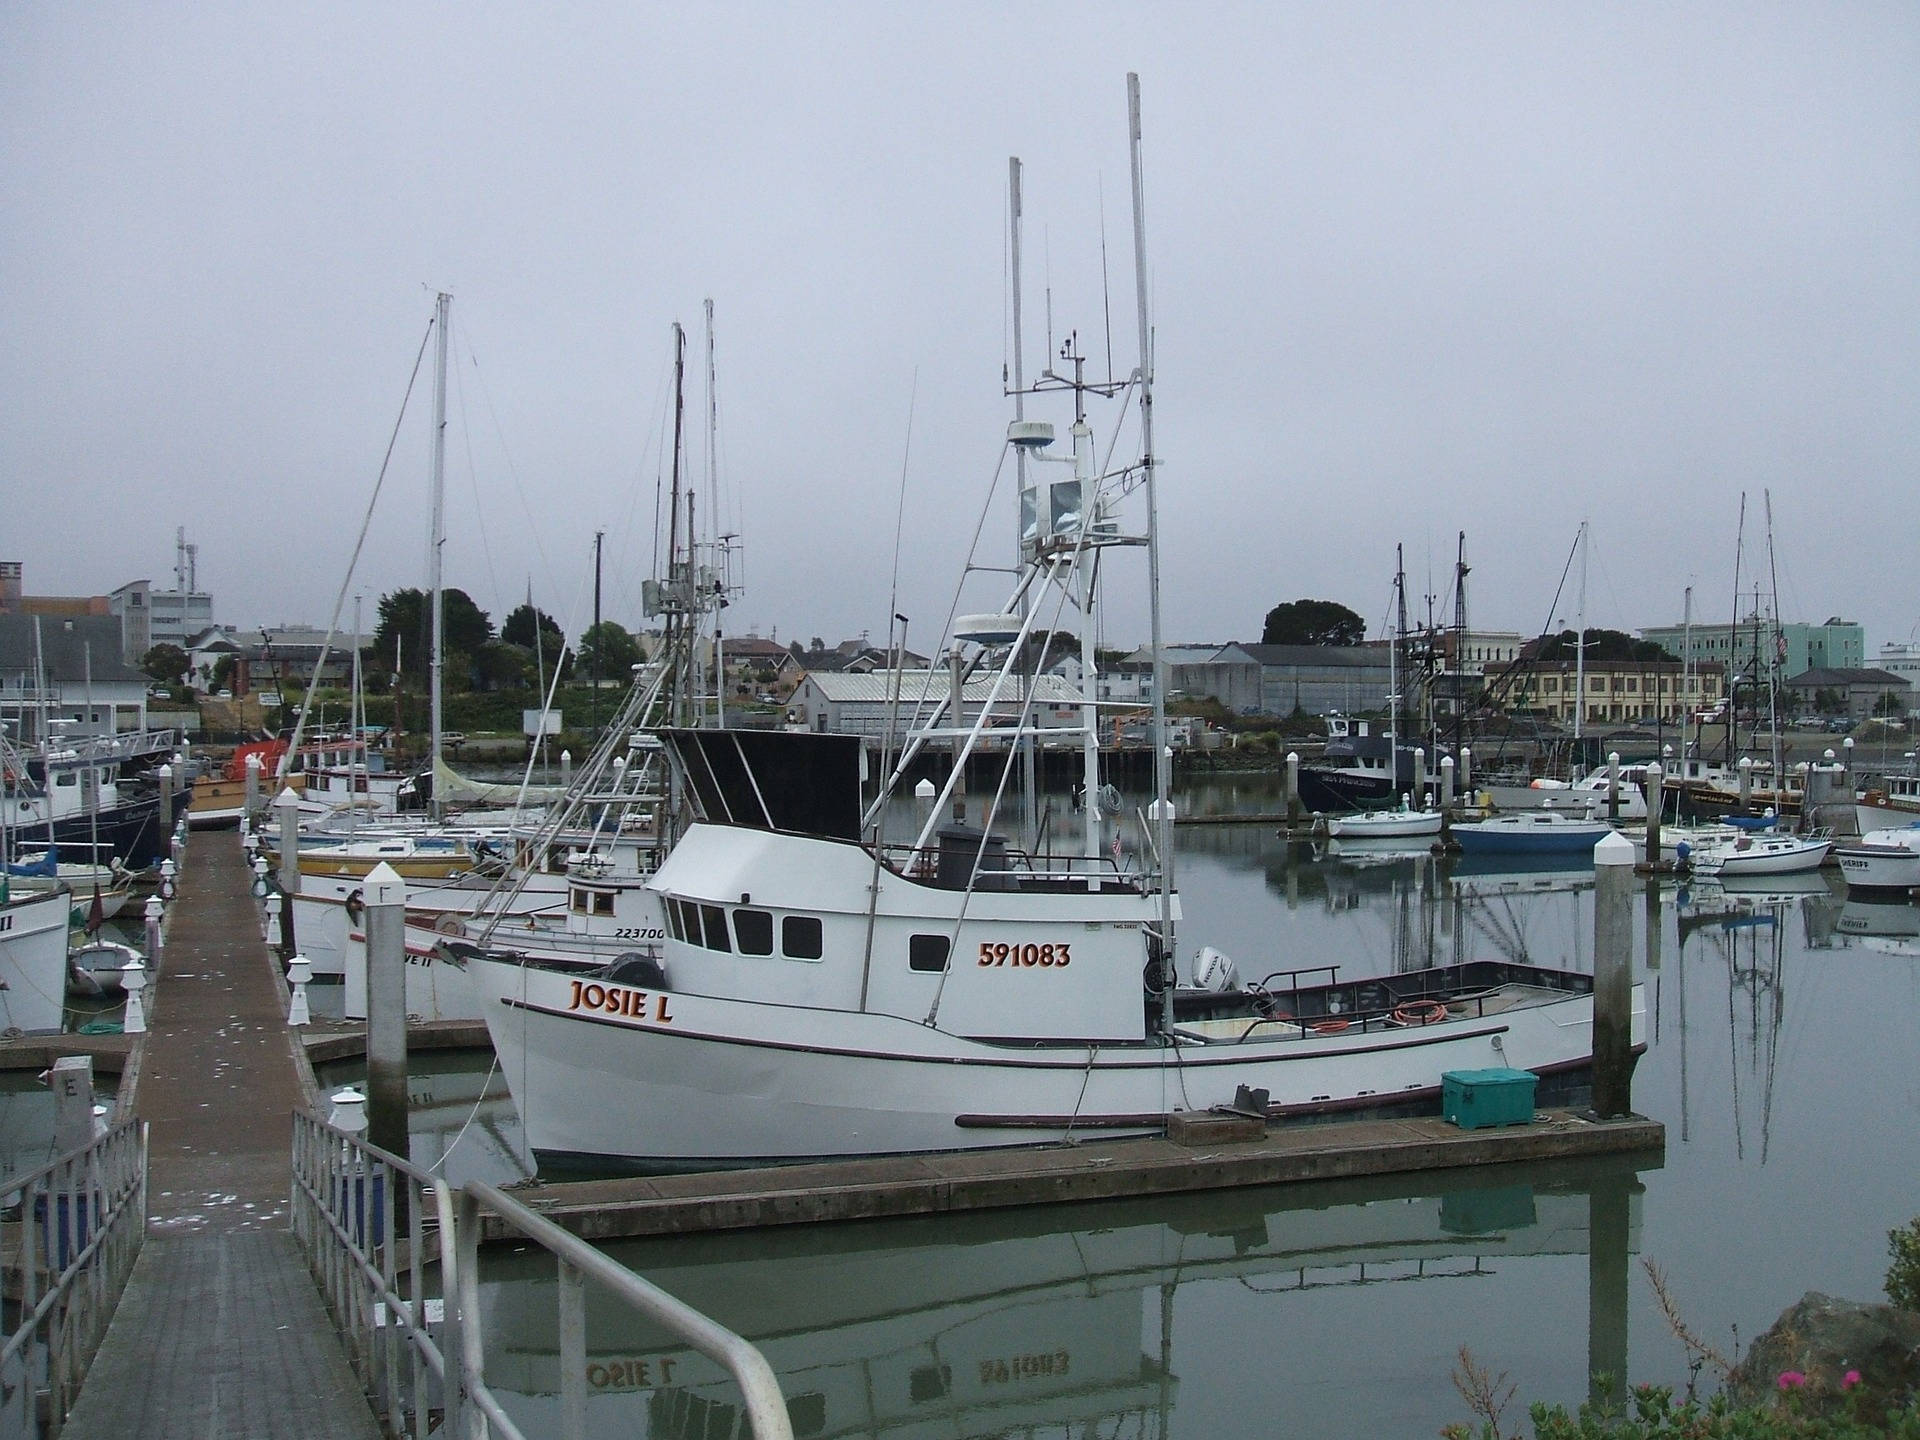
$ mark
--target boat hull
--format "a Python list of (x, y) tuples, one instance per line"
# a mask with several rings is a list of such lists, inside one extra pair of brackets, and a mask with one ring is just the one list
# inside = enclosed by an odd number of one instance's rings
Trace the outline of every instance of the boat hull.
[[(1592, 998), (1581, 993), (1500, 1014), (1350, 1035), (1291, 1033), (1291, 1038), (1213, 1045), (1000, 1045), (958, 1037), (901, 1017), (828, 1011), (614, 985), (487, 957), (469, 961), (485, 1018), (536, 1156), (603, 1166), (671, 1169), (996, 1148), (1159, 1132), (1172, 1112), (1230, 1104), (1241, 1085), (1269, 1090), (1271, 1113), (1362, 1107), (1432, 1097), (1447, 1070), (1510, 1065), (1546, 1073), (1591, 1063)], [(1644, 1003), (1636, 993), (1636, 1031)]]
[(71, 895), (64, 886), (40, 892), (16, 891), (0, 908), (0, 1034), (58, 1034), (62, 1028), (67, 979), (67, 952)]
[(1920, 888), (1920, 850), (1898, 845), (1861, 844), (1837, 847), (1834, 852), (1843, 876), (1850, 890), (1896, 893)]

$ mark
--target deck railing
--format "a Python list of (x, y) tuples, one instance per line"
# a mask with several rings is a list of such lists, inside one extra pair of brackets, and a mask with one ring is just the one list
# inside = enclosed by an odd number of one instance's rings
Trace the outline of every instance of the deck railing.
[(527, 1440), (487, 1382), (479, 1281), (483, 1213), (554, 1255), (557, 1267), (562, 1440), (584, 1440), (586, 1432), (587, 1281), (729, 1370), (740, 1392), (755, 1440), (792, 1440), (791, 1423), (777, 1380), (757, 1348), (493, 1187), (473, 1180), (456, 1193), (444, 1180), (307, 1113), (294, 1116), (294, 1228), (386, 1432), (423, 1438), (430, 1429), (455, 1440)]
[(0, 1247), (0, 1282), (9, 1301), (17, 1300), (19, 1322), (0, 1348), (0, 1435), (57, 1437), (85, 1377), (144, 1240), (147, 1203), (147, 1128), (128, 1118), (77, 1150), (5, 1185), (4, 1247)]
[[(455, 1205), (446, 1181), (306, 1112), (294, 1113), (292, 1203), (293, 1226), (354, 1368), (388, 1434), (425, 1438), (443, 1408), (450, 1423), (459, 1418), (458, 1385), (449, 1385), (446, 1352), (459, 1353), (457, 1316), (443, 1313), (442, 1296), (429, 1294), (433, 1281), (445, 1279)], [(465, 1433), (450, 1425), (447, 1434)]]

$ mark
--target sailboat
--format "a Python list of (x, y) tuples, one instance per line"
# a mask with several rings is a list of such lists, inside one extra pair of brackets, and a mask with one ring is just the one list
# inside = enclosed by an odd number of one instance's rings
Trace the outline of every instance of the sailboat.
[[(1593, 982), (1588, 974), (1486, 960), (1350, 981), (1304, 957), (1273, 955), (1246, 985), (1217, 951), (1187, 984), (1179, 973), (1164, 683), (1154, 686), (1155, 800), (1144, 820), (1139, 869), (1107, 843), (1118, 831), (1102, 797), (1092, 624), (1099, 564), (1129, 547), (1146, 550), (1154, 654), (1160, 646), (1151, 352), (1145, 288), (1138, 81), (1129, 76), (1139, 366), (1122, 380), (1089, 381), (1074, 341), (1020, 398), (1072, 401), (1071, 454), (1052, 457), (1053, 425), (1017, 412), (1006, 438), (1022, 473), (1020, 575), (999, 610), (960, 618), (951, 631), (952, 693), (922, 695), (923, 719), (873, 795), (861, 780), (866, 759), (859, 736), (669, 727), (660, 736), (695, 817), (646, 886), (664, 903), (667, 933), (650, 968), (583, 973), (480, 946), (467, 956), (491, 1037), (537, 1160), (661, 1168), (1017, 1146), (1159, 1131), (1173, 1112), (1237, 1103), (1273, 1117), (1437, 1099), (1445, 1070), (1507, 1065), (1554, 1073), (1591, 1065)], [(1016, 844), (995, 825), (1021, 750), (1001, 741), (1079, 742), (1086, 772), (1083, 846), (1069, 855)], [(1033, 710), (1029, 642), (1081, 625), (1083, 704), (1067, 718)], [(885, 824), (894, 797), (911, 794), (917, 763), (951, 746), (946, 782), (906, 843), (889, 839)], [(1096, 467), (1090, 400), (1137, 414), (1139, 452), (1113, 469)], [(969, 758), (1001, 756), (1001, 775), (983, 804), (965, 795)], [(990, 675), (987, 701), (969, 715), (963, 679)], [(1122, 503), (1143, 498), (1145, 527), (1127, 530)], [(977, 823), (950, 820), (957, 801)]]

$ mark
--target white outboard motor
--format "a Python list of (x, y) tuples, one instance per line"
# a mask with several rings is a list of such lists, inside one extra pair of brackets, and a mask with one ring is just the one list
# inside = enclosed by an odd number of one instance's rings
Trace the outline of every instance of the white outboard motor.
[(1238, 988), (1237, 969), (1230, 957), (1216, 947), (1204, 946), (1196, 954), (1194, 964), (1194, 983), (1200, 989), (1219, 994)]

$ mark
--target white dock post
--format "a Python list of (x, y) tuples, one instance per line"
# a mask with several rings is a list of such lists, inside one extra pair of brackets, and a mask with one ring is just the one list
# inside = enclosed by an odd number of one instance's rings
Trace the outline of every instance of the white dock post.
[(311, 963), (304, 955), (296, 954), (289, 963), (287, 976), (292, 991), (287, 1022), (290, 1028), (302, 1027), (310, 1023), (311, 1018), (307, 990), (307, 985), (311, 978)]
[(1737, 764), (1739, 805), (1743, 813), (1749, 812), (1751, 807), (1752, 770), (1753, 764), (1751, 757), (1742, 756)]
[(164, 942), (162, 924), (165, 906), (157, 896), (150, 896), (145, 903), (144, 912), (145, 934), (147, 957), (156, 975), (162, 963)]
[(1289, 750), (1285, 758), (1285, 802), (1287, 827), (1290, 835), (1298, 828), (1300, 805), (1298, 783), (1300, 760), (1298, 752)]
[(162, 834), (171, 832), (174, 822), (175, 771), (172, 764), (163, 762), (155, 771), (159, 789), (159, 829)]
[(1631, 913), (1633, 845), (1621, 835), (1613, 834), (1603, 837), (1594, 850), (1595, 877), (1594, 928), (1593, 1113), (1600, 1119), (1620, 1118), (1631, 1113), (1631, 1074), (1633, 1063), (1631, 1035), (1632, 944)]
[(407, 1153), (407, 1075), (405, 913), (406, 884), (390, 865), (382, 862), (368, 874), (364, 888), (367, 984), (367, 1085), (369, 1138), (372, 1144), (404, 1157)]
[(1620, 757), (1618, 751), (1611, 751), (1608, 756), (1608, 778), (1607, 799), (1608, 819), (1610, 823), (1617, 823), (1619, 818), (1619, 789)]
[(147, 1025), (142, 998), (142, 992), (147, 982), (146, 967), (137, 954), (122, 967), (122, 983), (126, 997), (123, 1021), (123, 1034), (139, 1034), (147, 1032)]
[(1440, 760), (1441, 784), (1441, 805), (1443, 809), (1450, 808), (1454, 800), (1456, 768), (1454, 758), (1450, 755), (1445, 755)]
[(289, 955), (298, 951), (293, 912), (293, 898), (301, 889), (299, 850), (299, 796), (290, 786), (282, 789), (272, 804), (279, 823), (279, 862), (278, 877), (281, 893), (280, 918), (280, 943), (282, 954)]
[(87, 1055), (56, 1057), (48, 1076), (54, 1096), (54, 1149), (56, 1155), (64, 1155), (85, 1147), (93, 1138), (93, 1111), (95, 1100), (92, 1057)]
[(1472, 796), (1472, 750), (1470, 746), (1461, 746), (1460, 762), (1457, 780), (1461, 793), (1465, 796)]
[(1412, 755), (1413, 771), (1413, 794), (1418, 805), (1423, 808), (1427, 802), (1426, 790), (1427, 784), (1426, 752), (1424, 747), (1415, 747)]
[(262, 775), (262, 764), (258, 753), (249, 753), (244, 762), (244, 781), (242, 826), (249, 826), (260, 809), (260, 783)]

